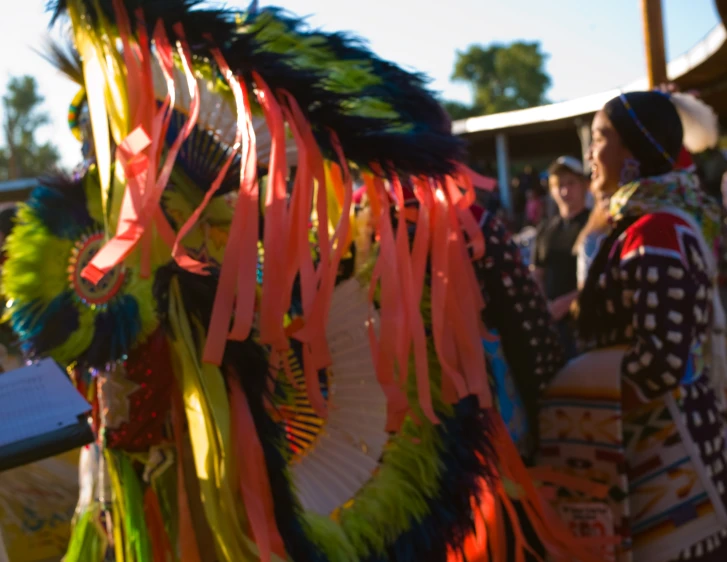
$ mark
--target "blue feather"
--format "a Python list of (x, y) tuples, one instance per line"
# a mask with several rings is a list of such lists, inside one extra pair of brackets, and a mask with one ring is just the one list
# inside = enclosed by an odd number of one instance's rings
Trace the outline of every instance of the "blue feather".
[(64, 239), (75, 240), (94, 230), (96, 224), (87, 211), (85, 193), (81, 182), (76, 182), (62, 177), (60, 178), (46, 178), (42, 179), (42, 185), (33, 190), (27, 202), (28, 205), (54, 236)]
[(11, 317), (11, 324), (22, 343), (23, 351), (33, 356), (38, 355), (43, 355), (62, 344), (67, 338), (69, 334), (79, 328), (79, 317), (78, 312), (74, 305), (72, 291), (66, 291), (53, 299), (46, 305), (39, 301), (33, 301), (13, 310)]

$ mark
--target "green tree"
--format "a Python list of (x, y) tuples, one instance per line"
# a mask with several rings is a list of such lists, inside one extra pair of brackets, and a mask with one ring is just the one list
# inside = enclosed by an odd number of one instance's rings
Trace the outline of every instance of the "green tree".
[(38, 129), (50, 123), (49, 115), (41, 108), (44, 98), (39, 94), (36, 81), (32, 76), (11, 77), (7, 87), (7, 92), (3, 99), (4, 112), (3, 119), (3, 130), (5, 138), (5, 146), (0, 149), (0, 180), (6, 180), (35, 177), (56, 167), (60, 159), (58, 149), (50, 143), (39, 144), (35, 137)]
[[(545, 94), (551, 83), (549, 75), (545, 72), (544, 65), (547, 55), (541, 51), (541, 43), (517, 41), (508, 45), (494, 44), (488, 46), (472, 45), (463, 52), (458, 51), (454, 69), (451, 77), (452, 81), (468, 83), (473, 93), (473, 103), (470, 108), (464, 107), (470, 114), (481, 115), (528, 108), (548, 103)], [(452, 106), (452, 110), (461, 112), (462, 108)]]
[(478, 109), (470, 105), (455, 101), (444, 100), (441, 104), (452, 120), (464, 119), (482, 114)]

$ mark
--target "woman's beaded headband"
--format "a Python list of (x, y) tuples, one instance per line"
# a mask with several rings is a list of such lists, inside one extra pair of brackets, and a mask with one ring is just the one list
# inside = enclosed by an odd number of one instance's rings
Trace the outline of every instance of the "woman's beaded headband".
[(661, 145), (652, 135), (639, 119), (635, 111), (629, 102), (626, 96), (622, 93), (620, 96), (620, 100), (624, 106), (625, 109), (636, 125), (647, 139), (661, 154), (670, 164), (675, 165), (675, 160)]

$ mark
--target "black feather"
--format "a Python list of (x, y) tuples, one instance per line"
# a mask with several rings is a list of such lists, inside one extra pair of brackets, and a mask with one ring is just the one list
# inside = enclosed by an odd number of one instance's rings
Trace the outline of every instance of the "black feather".
[(494, 477), (492, 464), (483, 463), (481, 459), (496, 459), (492, 444), (492, 416), (500, 414), (481, 410), (475, 398), (467, 398), (455, 406), (453, 416), (444, 418), (438, 429), (442, 442), (440, 457), (442, 468), (438, 483), (439, 487), (437, 494), (427, 500), (428, 514), (421, 520), (411, 522), (411, 528), (400, 536), (389, 548), (385, 556), (371, 556), (365, 562), (416, 562), (424, 559), (430, 562), (447, 562), (450, 551), (461, 551), (465, 538), (474, 531), (472, 509), (470, 503), (471, 498), (479, 496), (484, 488)]
[(74, 240), (98, 230), (102, 227), (95, 222), (88, 212), (85, 192), (82, 179), (76, 179), (63, 174), (42, 176), (39, 180), (39, 186), (31, 192), (27, 204), (40, 219), (52, 234), (60, 238)]
[(83, 81), (82, 61), (78, 52), (72, 42), (67, 41), (63, 44), (59, 42), (47, 39), (45, 49), (36, 51), (40, 56), (77, 84), (82, 85)]
[[(237, 26), (235, 19), (235, 11), (223, 9), (200, 8), (204, 0), (124, 0), (124, 5), (128, 14), (133, 32), (140, 22), (136, 15), (140, 11), (150, 34), (158, 21), (162, 22), (168, 35), (173, 36), (173, 27), (178, 23), (182, 25), (191, 48), (195, 51), (202, 45), (209, 45), (206, 35), (218, 38), (230, 37)], [(99, 6), (104, 18), (114, 23), (115, 17), (112, 0), (83, 0), (86, 10), (93, 24), (98, 23), (98, 14), (94, 5)], [(48, 4), (48, 9), (52, 14), (51, 25), (67, 12), (67, 0), (51, 0)]]
[[(145, 23), (151, 32), (157, 21), (162, 21), (172, 36), (174, 24), (181, 22), (194, 56), (210, 59), (211, 36), (235, 73), (250, 81), (252, 71), (258, 71), (274, 91), (286, 90), (295, 97), (312, 126), (317, 140), (328, 159), (336, 158), (330, 139), (330, 131), (335, 130), (347, 158), (366, 170), (373, 163), (405, 175), (443, 175), (453, 172), (453, 163), (464, 158), (464, 142), (451, 134), (449, 120), (431, 92), (426, 89), (426, 79), (420, 74), (408, 72), (375, 56), (362, 41), (347, 34), (310, 31), (302, 20), (291, 17), (281, 10), (269, 8), (244, 15), (245, 26), (238, 25), (236, 18), (242, 15), (228, 10), (204, 8), (199, 0), (124, 0), (127, 11), (133, 14), (138, 9), (142, 9)], [(326, 49), (342, 60), (358, 61), (370, 68), (379, 79), (377, 83), (357, 92), (345, 93), (331, 91), (328, 82), (329, 68), (300, 67), (293, 52), (272, 52), (268, 47), (270, 25), (283, 23), (283, 33), (320, 40)], [(360, 103), (361, 98), (372, 98), (389, 105), (398, 114), (395, 120), (352, 115), (345, 108)], [(99, 4), (105, 16), (113, 22), (114, 16), (111, 0), (100, 0)], [(56, 17), (66, 9), (65, 0), (57, 0), (50, 5)], [(95, 17), (92, 0), (85, 0), (91, 17)], [(132, 17), (132, 24), (138, 25), (138, 20)]]
[[(232, 152), (233, 148), (221, 142), (219, 138), (215, 133), (197, 125), (181, 146), (177, 158), (177, 166), (190, 179), (191, 183), (205, 191), (209, 188), (216, 178), (224, 164)], [(217, 195), (222, 195), (231, 191), (236, 191), (240, 186), (240, 167), (242, 159), (239, 150), (235, 155), (228, 171), (225, 177), (217, 191)], [(172, 144), (183, 128), (187, 118), (184, 114), (175, 110), (166, 136), (168, 144)]]
[[(366, 169), (372, 162), (407, 175), (429, 174), (442, 175), (452, 172), (452, 162), (464, 158), (464, 146), (461, 140), (451, 134), (450, 121), (430, 91), (426, 89), (426, 79), (420, 74), (410, 73), (389, 62), (381, 60), (367, 49), (363, 41), (342, 33), (311, 32), (306, 29), (303, 20), (290, 17), (282, 10), (269, 8), (249, 17), (252, 24), (259, 24), (254, 32), (238, 35), (224, 52), (232, 68), (245, 76), (253, 69), (257, 69), (272, 88), (287, 90), (294, 96), (308, 117), (318, 141), (328, 157), (335, 159), (329, 137), (329, 129), (336, 132), (347, 157)], [(288, 32), (319, 39), (342, 60), (354, 60), (369, 64), (379, 79), (379, 83), (354, 94), (342, 94), (330, 91), (326, 84), (327, 71), (323, 68), (319, 72), (298, 68), (292, 55), (269, 52), (260, 37), (266, 29), (266, 22), (283, 23)], [(385, 119), (366, 118), (348, 114), (343, 107), (362, 97), (371, 97), (389, 104), (400, 115), (394, 123)]]

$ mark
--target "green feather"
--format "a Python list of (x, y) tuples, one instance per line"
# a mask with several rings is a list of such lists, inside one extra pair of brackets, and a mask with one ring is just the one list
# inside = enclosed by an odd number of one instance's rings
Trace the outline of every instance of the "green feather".
[(12, 259), (7, 259), (2, 271), (3, 294), (9, 299), (20, 299), (25, 303), (37, 300), (47, 303), (68, 288), (68, 263), (73, 246), (73, 242), (54, 237), (26, 204), (20, 204), (18, 210), (17, 222), (6, 242), (5, 249)]

